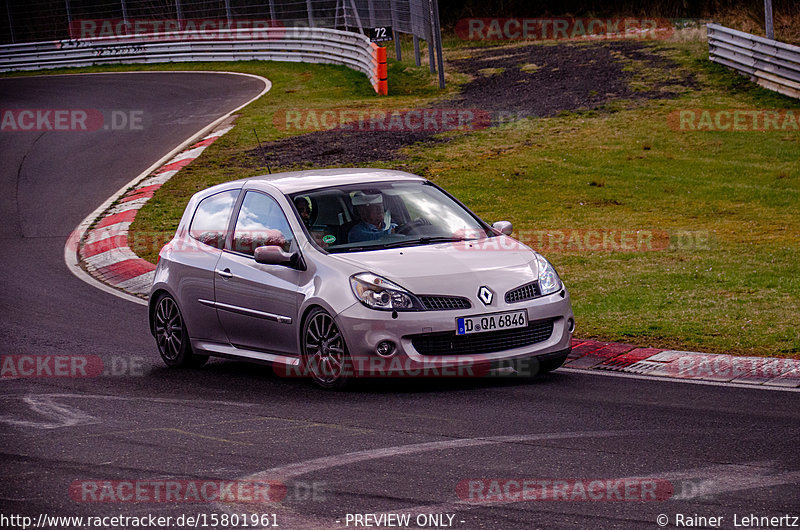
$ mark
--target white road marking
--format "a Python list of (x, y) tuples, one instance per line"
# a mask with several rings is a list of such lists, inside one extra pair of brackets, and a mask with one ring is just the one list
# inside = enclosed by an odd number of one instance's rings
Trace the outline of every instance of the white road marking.
[(61, 399), (87, 399), (121, 401), (151, 402), (156, 403), (186, 405), (209, 404), (230, 406), (251, 407), (258, 404), (224, 401), (213, 401), (186, 399), (134, 397), (84, 394), (52, 393), (51, 394), (29, 395), (14, 395), (0, 396), (0, 400), (20, 400), (28, 405), (32, 411), (50, 421), (42, 421), (24, 420), (7, 416), (0, 416), (0, 422), (16, 426), (43, 429), (51, 429), (101, 423), (102, 420), (88, 414), (76, 407), (70, 406), (54, 400)]
[[(638, 433), (641, 431), (591, 431), (587, 432), (531, 434), (489, 437), (452, 439), (372, 449), (318, 458), (276, 467), (237, 479), (243, 482), (258, 482), (272, 480), (281, 480), (286, 481), (313, 472), (365, 461), (404, 455), (459, 448), (484, 446), (492, 444), (517, 443), (563, 439), (621, 436)], [(301, 528), (305, 530), (328, 529), (337, 526), (334, 521), (334, 517), (326, 518), (310, 515), (297, 514), (292, 507), (281, 504), (271, 504), (268, 510), (277, 514), (281, 525), (288, 528)], [(262, 509), (264, 506), (237, 505), (214, 503), (215, 507), (230, 514), (239, 513), (247, 509)]]
[(774, 469), (759, 468), (747, 465), (732, 465), (727, 468), (709, 476), (697, 476), (692, 478), (703, 478), (697, 483), (690, 481), (680, 494), (675, 496), (673, 500), (707, 499), (717, 495), (789, 484), (800, 484), (800, 471), (786, 471), (776, 473)]
[(467, 447), (475, 447), (493, 444), (512, 443), (575, 438), (588, 438), (618, 436), (630, 434), (636, 431), (592, 431), (588, 432), (534, 434), (453, 439), (365, 450), (342, 454), (334, 455), (276, 467), (238, 479), (242, 481), (277, 480), (286, 480), (312, 472), (364, 461), (425, 452)]
[[(696, 499), (707, 499), (714, 495), (782, 485), (800, 483), (800, 471), (781, 472), (774, 469), (769, 462), (752, 462), (741, 464), (719, 464), (683, 470), (626, 477), (617, 480), (646, 478), (672, 481), (675, 488), (671, 501), (690, 501)], [(312, 472), (369, 460), (433, 451), (505, 443), (519, 443), (560, 439), (633, 435), (639, 431), (597, 431), (592, 432), (558, 433), (446, 440), (359, 451), (314, 459), (276, 467), (240, 478), (241, 481), (289, 480)], [(442, 503), (421, 505), (384, 512), (416, 515), (420, 514), (461, 512), (481, 507), (493, 507), (519, 501), (484, 503), (473, 503), (458, 499)], [(311, 515), (297, 514), (292, 507), (278, 504), (270, 507), (272, 511), (277, 512), (284, 526), (313, 529), (334, 527), (333, 520)], [(217, 507), (232, 514), (241, 512), (241, 507), (218, 503)]]
[(26, 396), (22, 398), (22, 401), (29, 405), (31, 410), (50, 421), (39, 421), (23, 420), (7, 417), (0, 417), (0, 422), (18, 426), (42, 429), (51, 429), (81, 425), (99, 423), (98, 419), (74, 407), (54, 402), (52, 396), (44, 395), (39, 396)]

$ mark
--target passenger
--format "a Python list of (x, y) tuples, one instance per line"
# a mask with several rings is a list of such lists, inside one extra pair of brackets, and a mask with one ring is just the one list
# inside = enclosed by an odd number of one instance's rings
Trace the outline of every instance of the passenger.
[(294, 199), (294, 205), (298, 212), (303, 223), (309, 234), (319, 246), (325, 248), (329, 245), (324, 241), (325, 231), (313, 230), (314, 219), (315, 217), (311, 200), (306, 196), (299, 196)]
[(364, 241), (376, 240), (385, 237), (386, 235), (394, 233), (397, 223), (390, 223), (387, 227), (384, 217), (383, 195), (380, 192), (366, 193), (359, 191), (352, 195), (352, 203), (360, 222), (353, 226), (348, 233), (348, 239), (349, 243)]
[(311, 223), (312, 213), (310, 201), (307, 197), (302, 196), (294, 198), (294, 204), (300, 216), (303, 223), (307, 229), (311, 229)]

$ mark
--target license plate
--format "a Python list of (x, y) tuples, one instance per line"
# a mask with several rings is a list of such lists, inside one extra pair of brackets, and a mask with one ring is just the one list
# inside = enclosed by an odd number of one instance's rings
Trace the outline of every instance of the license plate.
[(467, 317), (460, 317), (456, 319), (457, 328), (456, 335), (462, 335), (526, 327), (527, 325), (527, 310), (514, 311), (499, 313), (478, 315)]

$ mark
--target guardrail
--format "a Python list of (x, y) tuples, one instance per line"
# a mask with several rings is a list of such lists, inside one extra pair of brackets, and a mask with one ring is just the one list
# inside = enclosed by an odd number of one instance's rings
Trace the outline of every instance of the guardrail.
[(272, 28), (216, 30), (212, 33), (201, 31), (185, 31), (170, 33), (155, 33), (7, 45), (0, 46), (0, 72), (114, 64), (160, 63), (165, 62), (265, 60), (332, 64), (343, 65), (365, 74), (378, 94), (387, 95), (386, 49), (379, 47), (360, 34), (325, 28)]
[(760, 86), (794, 98), (800, 98), (800, 47), (757, 36), (715, 24), (707, 24), (710, 60), (749, 75)]

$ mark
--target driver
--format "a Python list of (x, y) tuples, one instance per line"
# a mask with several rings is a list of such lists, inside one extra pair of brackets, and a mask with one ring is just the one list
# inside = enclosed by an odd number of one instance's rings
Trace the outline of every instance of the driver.
[(389, 234), (393, 234), (398, 224), (394, 223), (387, 224), (385, 218), (383, 202), (383, 195), (379, 192), (368, 192), (356, 191), (352, 197), (352, 203), (360, 222), (352, 227), (348, 234), (348, 241), (352, 243), (355, 242), (375, 240), (380, 239)]

